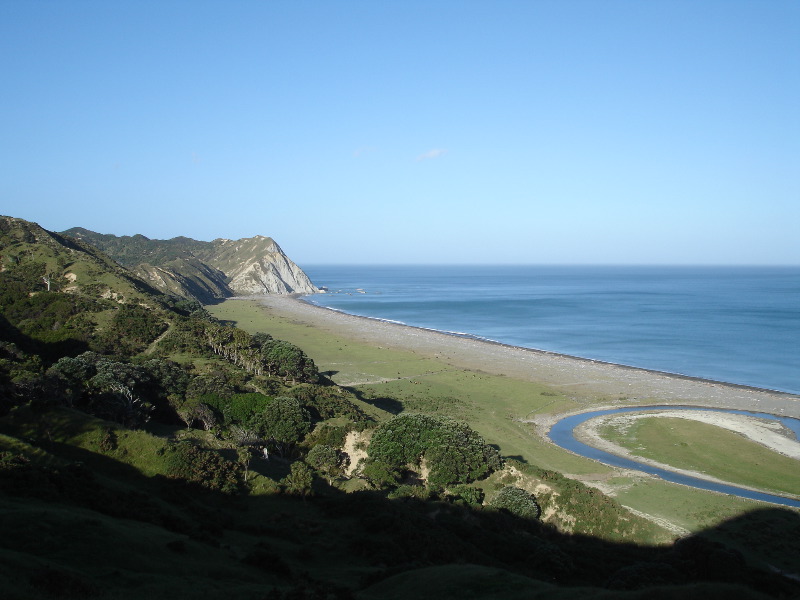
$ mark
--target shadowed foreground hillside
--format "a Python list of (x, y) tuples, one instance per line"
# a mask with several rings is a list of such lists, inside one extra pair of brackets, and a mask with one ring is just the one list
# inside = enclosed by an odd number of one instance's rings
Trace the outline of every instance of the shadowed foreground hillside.
[(17, 219), (0, 221), (0, 545), (0, 589), (4, 598), (194, 599), (395, 598), (791, 598), (800, 594), (800, 584), (775, 569), (796, 573), (800, 519), (794, 511), (760, 510), (672, 544), (645, 543), (664, 535), (653, 524), (630, 513), (611, 498), (555, 472), (503, 457), (464, 421), (422, 412), (393, 414), (323, 377), (302, 349), (264, 333), (251, 334), (214, 319), (200, 305), (157, 292), (96, 249)]

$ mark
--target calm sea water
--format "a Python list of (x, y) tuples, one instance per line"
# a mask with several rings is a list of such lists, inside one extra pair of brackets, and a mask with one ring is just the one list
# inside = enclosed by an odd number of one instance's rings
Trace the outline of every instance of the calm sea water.
[(306, 297), (311, 302), (353, 314), (401, 322), (410, 325), (467, 334), (517, 346), (534, 348), (605, 361), (800, 394), (800, 267), (430, 266), (324, 266), (303, 266), (316, 285), (327, 287), (331, 293)]

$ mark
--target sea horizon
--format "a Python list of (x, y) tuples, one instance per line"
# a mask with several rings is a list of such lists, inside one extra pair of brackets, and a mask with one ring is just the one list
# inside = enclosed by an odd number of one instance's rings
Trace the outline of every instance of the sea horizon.
[(793, 394), (800, 393), (798, 377), (800, 354), (796, 341), (800, 332), (800, 266), (708, 265), (352, 265), (311, 265), (304, 268), (316, 285), (328, 288), (328, 293), (304, 296), (310, 303), (355, 315), (545, 352), (687, 377)]

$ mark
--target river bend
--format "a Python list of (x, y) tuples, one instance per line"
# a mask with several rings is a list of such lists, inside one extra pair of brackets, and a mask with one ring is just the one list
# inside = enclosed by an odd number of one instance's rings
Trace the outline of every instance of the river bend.
[(606, 415), (640, 411), (691, 410), (731, 413), (778, 421), (794, 432), (796, 438), (800, 438), (800, 420), (788, 417), (782, 417), (766, 413), (760, 413), (728, 409), (720, 409), (686, 406), (643, 406), (601, 410), (578, 414), (565, 417), (552, 426), (548, 434), (549, 439), (557, 445), (574, 453), (611, 466), (640, 471), (657, 476), (664, 480), (700, 489), (734, 495), (742, 498), (767, 502), (796, 508), (800, 508), (800, 500), (745, 488), (726, 483), (711, 481), (661, 468), (607, 452), (580, 442), (573, 436), (576, 427), (593, 418)]

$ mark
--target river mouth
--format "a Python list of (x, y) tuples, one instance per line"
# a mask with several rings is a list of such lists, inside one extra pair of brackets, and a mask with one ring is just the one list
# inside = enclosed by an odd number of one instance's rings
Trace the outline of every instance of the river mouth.
[[(688, 406), (638, 406), (592, 411), (563, 417), (551, 427), (547, 435), (553, 443), (571, 452), (611, 466), (644, 472), (670, 482), (692, 487), (800, 509), (800, 499), (766, 492), (729, 483), (689, 471), (685, 471), (638, 457), (596, 435), (591, 435), (592, 428), (587, 428), (587, 423), (593, 419), (609, 418), (615, 415), (636, 414), (652, 416), (687, 416), (705, 413), (711, 416), (733, 416), (739, 420), (739, 430), (743, 428), (742, 418), (775, 423), (773, 427), (753, 429), (769, 439), (769, 429), (782, 429), (781, 433), (773, 432), (781, 437), (770, 439), (772, 449), (793, 458), (800, 458), (800, 420), (771, 414), (729, 409)], [(764, 440), (747, 436), (763, 444)], [(725, 426), (717, 419), (716, 425)], [(576, 436), (576, 429), (582, 433)]]

